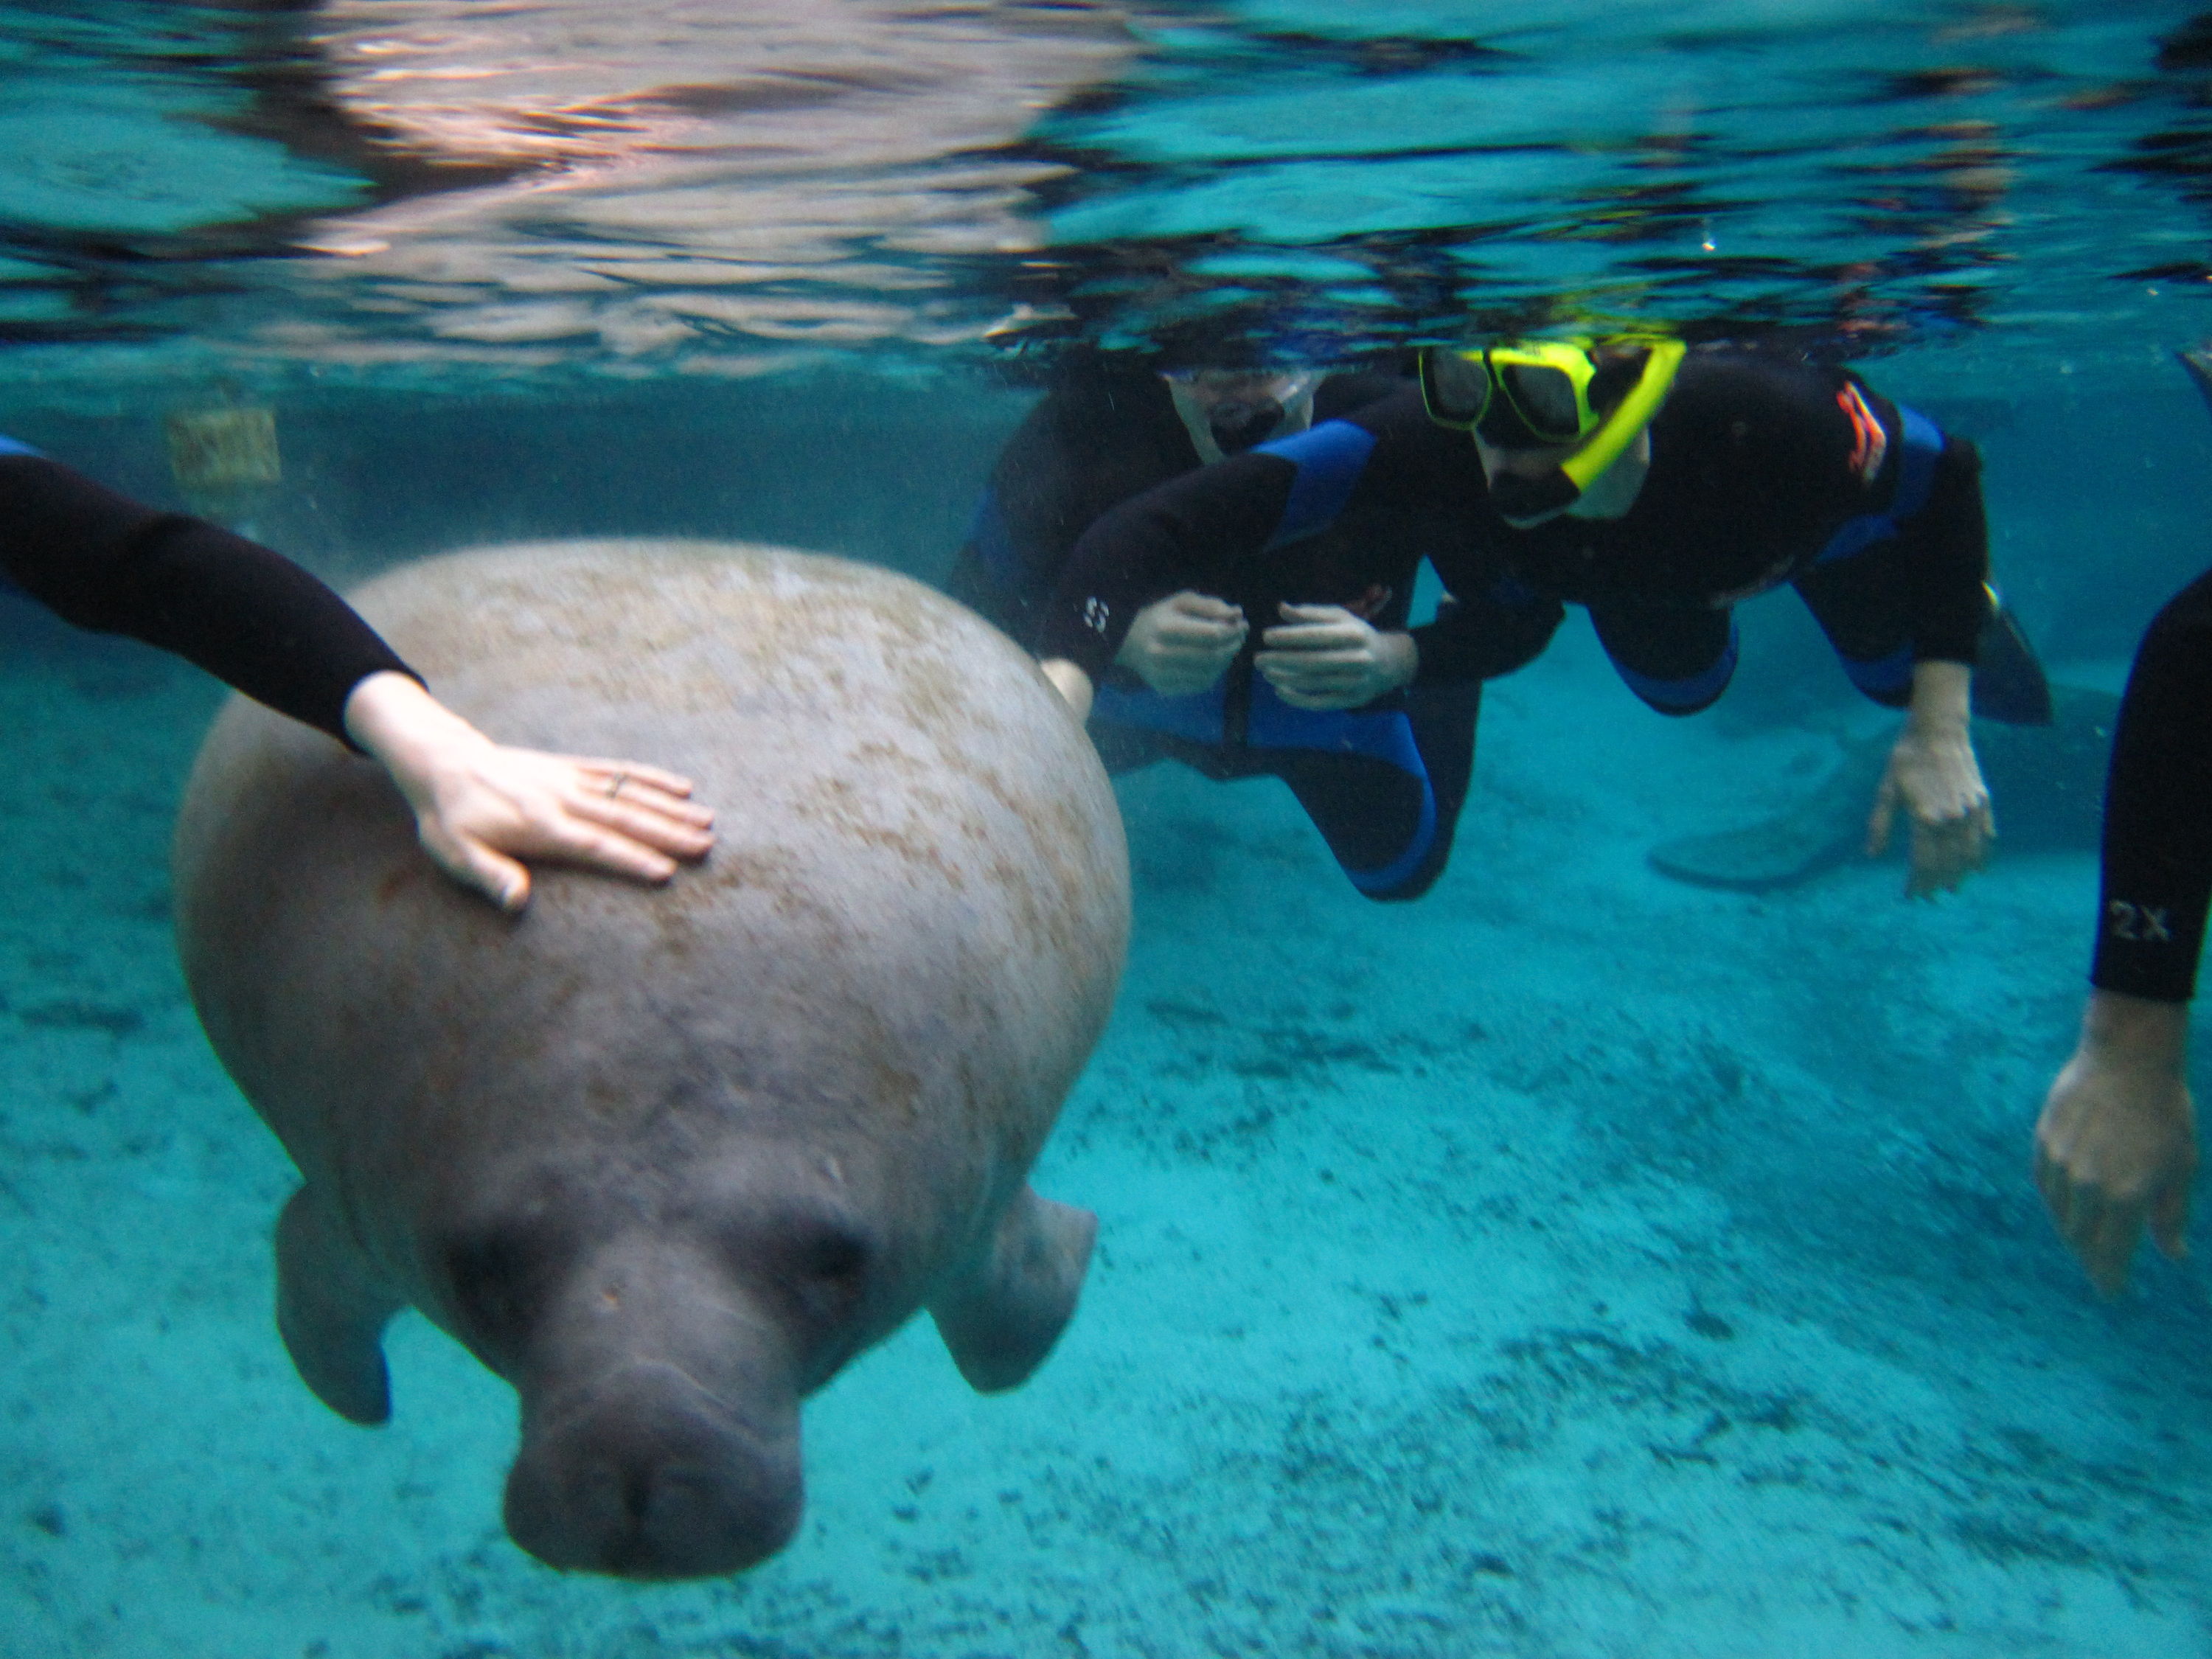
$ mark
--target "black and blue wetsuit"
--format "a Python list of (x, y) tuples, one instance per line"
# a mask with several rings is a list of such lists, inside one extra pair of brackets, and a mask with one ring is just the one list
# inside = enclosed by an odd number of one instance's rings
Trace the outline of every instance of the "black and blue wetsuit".
[(358, 682), (380, 671), (414, 673), (340, 597), (313, 575), (274, 552), (200, 520), (144, 507), (5, 437), (0, 437), (0, 589), (13, 585), (70, 623), (88, 629), (131, 636), (176, 653), (264, 704), (349, 743), (342, 720), (346, 700)]
[[(1472, 678), (1434, 685), (1356, 712), (1321, 714), (1291, 708), (1251, 672), (1248, 656), (1210, 691), (1191, 697), (1162, 698), (1122, 672), (1101, 675), (1091, 730), (1109, 770), (1126, 770), (1164, 758), (1178, 758), (1216, 780), (1273, 775), (1286, 781), (1358, 889), (1376, 899), (1410, 899), (1426, 890), (1443, 868), (1469, 780), (1480, 684)], [(1086, 367), (1071, 374), (1032, 410), (1003, 451), (947, 582), (949, 592), (1032, 647), (1078, 538), (1118, 503), (1200, 470), (1202, 462), (1158, 374)], [(1375, 526), (1403, 556), (1389, 581), (1369, 584), (1344, 601), (1383, 626), (1402, 626), (1425, 539), (1413, 517)], [(1316, 391), (1314, 418), (1322, 428), (1408, 385), (1395, 377), (1349, 374), (1327, 378)], [(1251, 612), (1255, 632), (1274, 618)]]
[[(1200, 468), (1203, 463), (1160, 374), (1084, 359), (1060, 375), (1048, 393), (1029, 411), (999, 456), (945, 584), (946, 591), (1017, 640), (1029, 642), (1079, 538), (1093, 522), (1125, 501)], [(1368, 374), (1329, 375), (1315, 389), (1314, 422), (1347, 415), (1410, 384), (1397, 377)]]
[(2212, 893), (2212, 571), (2177, 594), (2157, 615), (2139, 647), (2117, 721), (2105, 807), (2100, 915), (2091, 980), (2097, 988), (2159, 1001), (2184, 1003), (2192, 999)]
[[(1041, 656), (1070, 658), (1101, 684), (1100, 709), (1115, 718), (1215, 743), (1218, 765), (1256, 765), (1250, 750), (1271, 746), (1274, 700), (1249, 661), (1282, 602), (1346, 605), (1385, 629), (1404, 626), (1406, 592), (1419, 558), (1429, 557), (1455, 602), (1413, 635), (1420, 655), (1413, 686), (1351, 714), (1376, 734), (1426, 700), (1521, 666), (1541, 652), (1571, 602), (1587, 606), (1605, 647), (1632, 690), (1662, 713), (1691, 714), (1712, 703), (1736, 664), (1732, 603), (1786, 580), (1803, 595), (1862, 691), (1893, 707), (1907, 702), (1916, 661), (1972, 662), (1990, 607), (1977, 453), (1838, 369), (1740, 349), (1691, 352), (1651, 428), (1650, 467), (1632, 507), (1611, 520), (1566, 517), (1516, 530), (1497, 514), (1470, 441), (1428, 420), (1418, 390), (1407, 390), (1303, 434), (1163, 485), (1101, 519), (1079, 541), (1035, 638)], [(1155, 696), (1111, 669), (1132, 619), (1144, 606), (1188, 587), (1237, 604), (1255, 623), (1252, 643), (1210, 701)], [(1391, 741), (1380, 736), (1355, 750), (1382, 759)]]

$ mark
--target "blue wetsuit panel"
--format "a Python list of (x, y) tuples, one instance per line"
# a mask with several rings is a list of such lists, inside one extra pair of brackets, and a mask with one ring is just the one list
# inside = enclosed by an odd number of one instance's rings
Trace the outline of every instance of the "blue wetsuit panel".
[(1419, 781), (1421, 787), (1419, 821), (1404, 849), (1387, 865), (1368, 870), (1341, 866), (1355, 887), (1369, 894), (1388, 892), (1408, 878), (1428, 854), (1438, 829), (1436, 793), (1407, 714), (1400, 710), (1370, 713), (1301, 710), (1284, 702), (1263, 678), (1254, 677), (1247, 725), (1248, 741), (1255, 748), (1291, 748), (1358, 756), (1384, 763)]
[(1297, 708), (1283, 701), (1264, 678), (1255, 676), (1247, 725), (1248, 741), (1255, 747), (1310, 749), (1327, 752), (1357, 754), (1383, 761), (1417, 778), (1426, 775), (1408, 720), (1402, 712), (1309, 711)]
[(1265, 546), (1271, 550), (1313, 535), (1328, 527), (1343, 511), (1377, 441), (1374, 434), (1345, 421), (1329, 421), (1295, 436), (1257, 447), (1257, 453), (1274, 455), (1290, 461), (1297, 468), (1282, 515)]
[(1006, 587), (1012, 590), (1020, 575), (1017, 553), (995, 491), (987, 489), (978, 501), (966, 536), (988, 572)]
[(1206, 744), (1218, 744), (1224, 741), (1225, 677), (1202, 692), (1171, 697), (1146, 690), (1128, 690), (1109, 683), (1099, 685), (1095, 695), (1091, 718)]
[[(1430, 853), (1438, 830), (1438, 811), (1435, 790), (1415, 738), (1411, 720), (1402, 710), (1376, 712), (1300, 710), (1283, 702), (1262, 677), (1251, 679), (1245, 744), (1252, 750), (1294, 750), (1362, 757), (1383, 763), (1419, 781), (1421, 793), (1418, 823), (1404, 849), (1387, 865), (1369, 870), (1344, 866), (1347, 878), (1364, 893), (1388, 893), (1410, 878)], [(1102, 684), (1094, 701), (1092, 719), (1215, 746), (1224, 743), (1226, 677), (1205, 691), (1177, 697)]]
[(1877, 699), (1893, 696), (1905, 690), (1911, 683), (1915, 659), (1914, 648), (1908, 643), (1882, 659), (1869, 660), (1857, 659), (1838, 654), (1838, 659), (1854, 686), (1865, 694)]

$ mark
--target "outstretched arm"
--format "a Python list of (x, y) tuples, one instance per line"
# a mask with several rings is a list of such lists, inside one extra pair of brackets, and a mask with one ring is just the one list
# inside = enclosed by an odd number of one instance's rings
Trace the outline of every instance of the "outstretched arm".
[(380, 637), (329, 586), (277, 553), (201, 520), (149, 507), (21, 447), (0, 447), (0, 571), (66, 620), (89, 629), (125, 635), (176, 653), (270, 707), (355, 744), (385, 765), (416, 812), (425, 848), (448, 873), (512, 910), (527, 901), (530, 878), (513, 855), (556, 857), (642, 879), (666, 880), (675, 860), (702, 857), (712, 842), (709, 811), (689, 801), (690, 781), (653, 767), (553, 756), (500, 746), (436, 702)]

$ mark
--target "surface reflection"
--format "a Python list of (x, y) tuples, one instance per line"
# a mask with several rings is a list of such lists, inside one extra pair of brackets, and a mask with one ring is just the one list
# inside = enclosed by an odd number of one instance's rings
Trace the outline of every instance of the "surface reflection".
[(850, 0), (605, 4), (594, 0), (370, 0), (165, 6), (77, 3), (0, 11), (0, 130), (22, 162), (0, 185), (0, 338), (200, 343), (227, 356), (422, 378), (441, 368), (744, 375), (844, 349), (1166, 344), (1179, 330), (1319, 362), (1462, 333), (1634, 316), (1700, 337), (1785, 328), (1856, 353), (1996, 326), (2186, 337), (2204, 331), (2206, 91), (2212, 21), (2146, 3), (2100, 8), (1534, 4), (1352, 12), (1305, 0), (984, 0), (961, 5)]
[[(589, 343), (619, 358), (648, 357), (689, 345), (688, 368), (744, 368), (746, 351), (786, 341), (974, 338), (991, 319), (956, 290), (940, 260), (1024, 250), (1041, 234), (1027, 211), (1031, 190), (1060, 166), (1009, 149), (1043, 109), (1124, 64), (1135, 44), (1114, 7), (1017, 0), (925, 8), (883, 0), (611, 7), (589, 0), (496, 5), (334, 0), (308, 24), (334, 101), (375, 148), (510, 173), (495, 184), (398, 202), (319, 225), (308, 246), (344, 259), (307, 267), (350, 310), (276, 325), (264, 337), (338, 356), (403, 355), (432, 342), (506, 348)], [(717, 342), (741, 355), (718, 363)]]

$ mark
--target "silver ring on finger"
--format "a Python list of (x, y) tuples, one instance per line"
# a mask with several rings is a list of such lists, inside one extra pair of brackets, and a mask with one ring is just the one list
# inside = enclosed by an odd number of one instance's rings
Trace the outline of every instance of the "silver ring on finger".
[(612, 799), (618, 797), (629, 780), (629, 774), (625, 771), (616, 773), (609, 783), (605, 792), (608, 798)]

